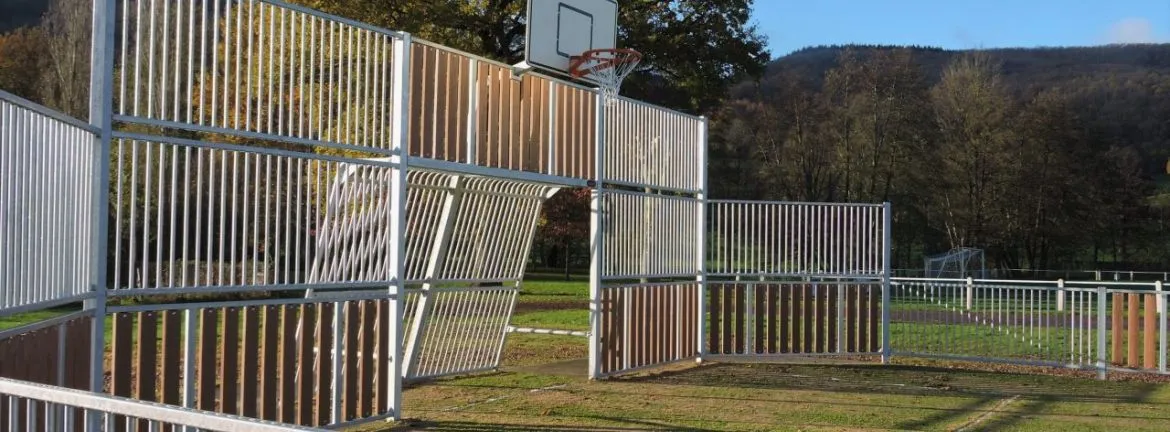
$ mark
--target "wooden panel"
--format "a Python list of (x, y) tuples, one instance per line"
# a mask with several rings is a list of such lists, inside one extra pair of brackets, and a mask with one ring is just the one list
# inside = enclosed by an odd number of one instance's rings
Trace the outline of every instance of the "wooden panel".
[(314, 370), (317, 387), (316, 400), (315, 422), (318, 427), (330, 423), (331, 411), (330, 385), (332, 373), (332, 364), (330, 358), (330, 352), (333, 342), (332, 328), (333, 324), (333, 304), (329, 303), (320, 304), (317, 326), (315, 366)]
[(357, 418), (358, 394), (358, 351), (359, 347), (358, 338), (358, 332), (362, 323), (362, 316), (358, 308), (359, 301), (345, 302), (345, 339), (343, 362), (342, 378), (345, 382), (342, 403), (343, 421)]
[(881, 311), (881, 288), (878, 286), (870, 285), (869, 290), (868, 320), (869, 330), (869, 352), (876, 352), (880, 351), (881, 335), (879, 331), (879, 327)]
[(298, 390), (296, 399), (297, 403), (297, 425), (313, 425), (313, 416), (314, 406), (312, 402), (313, 396), (313, 386), (314, 382), (312, 378), (313, 359), (313, 351), (316, 333), (316, 311), (313, 304), (300, 306), (298, 334), (300, 338), (297, 353), (298, 364), (297, 373)]
[(869, 303), (869, 287), (865, 285), (860, 285), (857, 289), (857, 352), (865, 352), (867, 347), (869, 338), (868, 325), (868, 315), (867, 311)]
[(1112, 300), (1112, 318), (1111, 322), (1112, 334), (1111, 342), (1112, 346), (1111, 359), (1114, 364), (1119, 365), (1123, 364), (1124, 360), (1123, 354), (1124, 332), (1123, 328), (1124, 324), (1123, 318), (1124, 312), (1124, 302), (1125, 294), (1121, 293), (1114, 293), (1110, 296)]
[(826, 307), (827, 317), (827, 345), (826, 350), (830, 352), (839, 352), (838, 347), (838, 306), (839, 302), (838, 293), (840, 289), (841, 285), (828, 285), (824, 287), (827, 291), (827, 303)]
[(369, 300), (360, 302), (361, 322), (359, 336), (359, 347), (358, 351), (360, 363), (358, 367), (358, 399), (357, 416), (362, 419), (373, 415), (373, 394), (375, 389), (374, 356), (376, 354), (374, 340), (374, 331), (376, 311), (374, 302)]
[(1143, 315), (1144, 321), (1143, 332), (1144, 338), (1143, 345), (1144, 349), (1143, 362), (1143, 367), (1147, 369), (1153, 369), (1157, 367), (1157, 343), (1156, 339), (1158, 330), (1157, 325), (1157, 315), (1158, 315), (1156, 302), (1157, 296), (1153, 294), (1143, 295), (1144, 299), (1144, 311)]
[[(140, 400), (151, 401), (158, 401), (156, 391), (156, 373), (158, 364), (157, 360), (158, 348), (157, 344), (158, 334), (158, 321), (156, 312), (143, 312), (138, 314), (137, 327), (137, 342), (136, 347), (137, 355), (136, 376), (134, 388), (134, 397)], [(140, 419), (137, 423), (139, 429), (147, 427), (149, 422)]]
[(803, 326), (803, 353), (808, 353), (815, 352), (816, 348), (815, 341), (815, 335), (816, 317), (815, 308), (817, 301), (816, 294), (813, 286), (807, 284), (803, 286), (804, 295), (803, 302), (803, 312), (802, 316)]
[(262, 328), (261, 349), (259, 369), (260, 385), (260, 394), (258, 410), (259, 417), (266, 420), (276, 420), (279, 397), (277, 385), (279, 378), (278, 356), (280, 343), (279, 335), (280, 331), (279, 320), (280, 307), (275, 306), (265, 306), (262, 311)]
[(768, 310), (766, 306), (765, 299), (768, 289), (768, 285), (754, 285), (754, 306), (755, 314), (754, 339), (754, 353), (765, 353), (765, 348), (766, 324), (770, 322)]
[(815, 329), (814, 334), (815, 342), (814, 352), (819, 353), (824, 353), (825, 351), (827, 337), (826, 332), (826, 323), (825, 319), (827, 311), (827, 292), (830, 287), (825, 285), (816, 285), (812, 287), (814, 291), (815, 301), (814, 305), (815, 311)]
[(299, 308), (295, 306), (286, 305), (280, 307), (281, 315), (281, 339), (279, 392), (280, 396), (279, 407), (279, 421), (286, 423), (296, 423), (295, 401), (296, 391), (296, 356), (297, 346), (296, 335), (298, 322), (297, 317), (297, 312)]
[(766, 301), (766, 307), (770, 318), (768, 321), (766, 352), (772, 354), (777, 353), (777, 343), (779, 338), (777, 334), (779, 322), (786, 318), (778, 308), (779, 296), (779, 286), (774, 284), (765, 285)]
[(116, 396), (132, 397), (131, 378), (133, 374), (132, 366), (133, 346), (133, 315), (129, 313), (115, 313), (113, 323), (113, 366), (111, 370), (111, 393)]
[(197, 409), (212, 411), (216, 410), (216, 396), (215, 392), (218, 375), (216, 366), (217, 356), (217, 337), (218, 311), (212, 307), (200, 310), (199, 323), (199, 340), (197, 360), (198, 364), (197, 369), (198, 375), (197, 384)]
[(845, 293), (846, 297), (846, 305), (845, 309), (846, 317), (846, 352), (857, 352), (857, 339), (856, 337), (858, 329), (857, 323), (858, 319), (858, 305), (857, 296), (859, 290), (857, 286), (848, 286)]
[(779, 309), (777, 315), (779, 323), (778, 338), (778, 351), (781, 353), (787, 353), (791, 352), (790, 324), (792, 320), (791, 305), (792, 290), (790, 286), (784, 285), (776, 285), (774, 288), (778, 295), (779, 299)]
[(707, 293), (709, 314), (708, 337), (709, 340), (708, 351), (713, 354), (721, 353), (721, 336), (722, 332), (721, 325), (721, 304), (722, 286), (717, 284), (709, 284)]
[(390, 304), (388, 300), (378, 300), (377, 305), (377, 348), (377, 382), (378, 386), (376, 394), (375, 411), (380, 412), (385, 410), (389, 401), (390, 383), (390, 367), (388, 363), (390, 356), (390, 347), (389, 320)]
[(1128, 350), (1127, 361), (1127, 365), (1134, 368), (1139, 367), (1140, 363), (1139, 359), (1140, 349), (1139, 331), (1140, 327), (1140, 295), (1135, 293), (1131, 293), (1127, 295), (1128, 301), (1128, 317), (1127, 328), (1128, 332), (1127, 343)]
[(244, 309), (243, 318), (243, 352), (241, 377), (240, 396), (241, 405), (240, 410), (244, 417), (257, 418), (259, 411), (259, 396), (258, 383), (264, 378), (258, 362), (262, 356), (262, 348), (260, 343), (259, 336), (262, 325), (259, 308), (255, 306), (249, 306)]
[(791, 318), (790, 320), (792, 328), (791, 335), (791, 353), (804, 353), (802, 326), (804, 320), (803, 303), (805, 298), (803, 286), (799, 285), (789, 285), (789, 289), (792, 295), (791, 300)]
[(239, 398), (240, 366), (240, 309), (229, 307), (223, 309), (223, 324), (221, 344), (222, 359), (220, 363), (220, 376), (222, 383), (219, 388), (219, 396), (221, 407), (221, 413), (240, 414)]
[(161, 401), (166, 404), (177, 405), (181, 404), (180, 393), (181, 385), (180, 380), (184, 359), (181, 352), (183, 338), (181, 328), (183, 317), (181, 311), (163, 311), (162, 324), (162, 356), (160, 360), (161, 368)]

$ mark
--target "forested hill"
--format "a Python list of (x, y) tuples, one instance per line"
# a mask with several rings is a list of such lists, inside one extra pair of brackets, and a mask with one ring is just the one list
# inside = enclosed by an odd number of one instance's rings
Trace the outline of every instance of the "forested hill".
[(712, 122), (711, 184), (714, 197), (813, 201), (892, 202), (896, 211), (894, 231), (898, 265), (917, 266), (922, 253), (937, 253), (959, 245), (985, 248), (997, 266), (1012, 268), (1170, 267), (1170, 196), (1165, 166), (1170, 155), (1170, 43), (1092, 47), (949, 51), (930, 47), (840, 46), (806, 48), (771, 62), (761, 79), (737, 84)]
[[(990, 49), (981, 51), (990, 54), (1001, 63), (1001, 70), (1008, 83), (1017, 89), (1028, 88), (1035, 85), (1049, 85), (1076, 78), (1102, 74), (1126, 77), (1137, 77), (1153, 72), (1170, 73), (1170, 44), (1128, 44), (1087, 47), (1057, 47)], [(838, 58), (844, 50), (851, 49), (863, 55), (881, 51), (904, 49), (913, 53), (915, 62), (921, 66), (928, 81), (932, 83), (938, 80), (944, 67), (957, 56), (971, 51), (957, 51), (931, 47), (914, 46), (910, 47), (865, 45), (807, 47), (775, 60), (769, 65), (767, 74), (774, 74), (785, 69), (797, 72), (812, 79), (818, 84), (824, 73), (836, 66)]]

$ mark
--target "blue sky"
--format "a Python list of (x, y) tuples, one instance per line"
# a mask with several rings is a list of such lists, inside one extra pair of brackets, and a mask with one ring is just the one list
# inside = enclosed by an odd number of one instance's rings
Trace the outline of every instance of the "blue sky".
[(769, 46), (775, 58), (809, 45), (854, 43), (907, 44), (938, 46), (950, 49), (1050, 46), (1077, 46), (1141, 42), (1170, 42), (1170, 0), (755, 0), (754, 20), (769, 38)]

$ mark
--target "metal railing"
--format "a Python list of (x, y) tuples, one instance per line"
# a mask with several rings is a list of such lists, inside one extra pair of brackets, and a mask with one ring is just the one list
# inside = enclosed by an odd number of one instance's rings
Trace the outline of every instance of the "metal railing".
[(4, 406), (6, 424), (0, 425), (4, 430), (13, 432), (54, 431), (80, 430), (82, 425), (93, 425), (97, 428), (85, 428), (90, 431), (141, 430), (160, 430), (172, 426), (185, 426), (185, 431), (260, 432), (323, 431), (323, 429), (300, 427), (160, 404), (59, 387), (0, 378), (0, 401)]
[(1095, 369), (1101, 374), (1112, 370), (1166, 373), (1167, 339), (1166, 296), (1161, 282), (1139, 283), (949, 279), (896, 278), (893, 283), (889, 306), (892, 351), (896, 355)]
[(93, 186), (94, 130), (87, 124), (50, 110), (6, 92), (0, 91), (0, 288), (0, 316), (82, 300), (92, 295), (89, 285), (91, 224), (89, 204)]

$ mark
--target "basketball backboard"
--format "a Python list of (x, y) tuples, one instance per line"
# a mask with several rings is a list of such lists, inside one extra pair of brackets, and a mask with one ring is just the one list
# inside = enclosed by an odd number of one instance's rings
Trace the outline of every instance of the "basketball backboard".
[[(528, 0), (525, 64), (519, 67), (535, 67), (567, 75), (570, 68), (570, 57), (579, 55), (591, 49), (616, 48), (616, 38), (618, 5), (616, 0)], [(583, 79), (592, 81), (587, 75)]]

